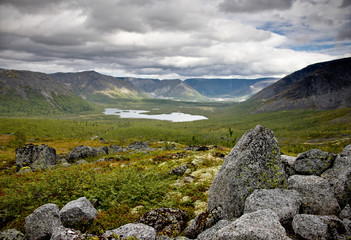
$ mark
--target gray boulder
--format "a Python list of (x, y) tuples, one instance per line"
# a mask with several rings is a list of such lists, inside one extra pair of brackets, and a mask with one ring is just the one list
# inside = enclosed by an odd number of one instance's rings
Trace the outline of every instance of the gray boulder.
[(225, 220), (219, 220), (215, 225), (208, 229), (202, 232), (198, 235), (196, 239), (199, 240), (210, 240), (216, 235), (219, 230), (223, 228), (232, 223), (231, 221)]
[(130, 144), (127, 148), (127, 150), (143, 151), (147, 151), (151, 149), (150, 148), (146, 142), (134, 142)]
[(25, 223), (24, 227), (26, 235), (29, 240), (35, 240), (50, 239), (54, 229), (62, 225), (60, 218), (59, 212), (59, 208), (54, 204), (49, 203), (42, 206), (38, 208), (31, 214), (25, 218)]
[(296, 234), (304, 239), (311, 240), (320, 239), (318, 240), (338, 239), (340, 235), (346, 232), (343, 222), (335, 216), (320, 216), (303, 214), (299, 214), (294, 217), (292, 224), (293, 229)]
[(328, 180), (329, 184), (333, 187), (335, 196), (337, 199), (341, 207), (345, 207), (346, 205), (351, 203), (351, 157), (350, 153), (351, 145), (348, 145), (336, 159), (332, 168), (324, 172), (321, 176), (327, 180)]
[(156, 236), (156, 232), (155, 229), (147, 225), (140, 223), (135, 223), (137, 224), (130, 223), (113, 230), (109, 230), (104, 233), (102, 237), (108, 237), (119, 236), (121, 240), (127, 239), (129, 237), (134, 237), (138, 239), (139, 240), (155, 240)]
[(2, 232), (0, 232), (0, 239), (3, 240), (24, 240), (26, 239), (24, 234), (21, 232), (15, 229), (8, 229)]
[(280, 152), (278, 143), (272, 131), (258, 124), (254, 129), (250, 130), (244, 134), (231, 151), (227, 157), (212, 183), (209, 191), (208, 206), (209, 211), (220, 206), (223, 210), (223, 214), (222, 218), (230, 220), (234, 217), (238, 217), (242, 215), (246, 198), (256, 189), (265, 188), (269, 189), (274, 188), (281, 188), (285, 185), (286, 177), (280, 157)]
[(333, 153), (329, 153), (322, 151), (318, 149), (313, 149), (306, 152), (302, 153), (300, 153), (297, 157), (295, 163), (294, 162), (293, 167), (294, 169), (297, 174), (306, 175), (316, 175), (320, 176), (321, 174), (332, 166), (337, 155)]
[(58, 227), (53, 230), (53, 233), (50, 239), (51, 240), (77, 240), (84, 239), (80, 231), (75, 230), (63, 227), (63, 226), (59, 227)]
[(122, 152), (123, 152), (123, 150), (122, 146), (114, 145), (110, 145), (108, 149), (110, 154), (116, 154)]
[(284, 167), (285, 172), (288, 176), (295, 175), (296, 172), (295, 171), (293, 165), (295, 164), (296, 158), (296, 157), (285, 155), (281, 155), (280, 157), (283, 165)]
[(158, 209), (152, 210), (146, 213), (137, 220), (136, 223), (140, 223), (145, 224), (155, 229), (158, 235), (164, 235), (170, 237), (179, 235), (183, 231), (186, 226), (186, 222), (187, 218), (186, 212), (178, 209), (170, 208), (160, 208)]
[(286, 234), (284, 227), (280, 224), (278, 215), (270, 209), (266, 209), (264, 210), (259, 210), (255, 212), (251, 213), (245, 214), (236, 220), (232, 223), (220, 229), (215, 235), (212, 239), (215, 240), (232, 240), (253, 239), (257, 240), (278, 239), (289, 239)]
[(65, 227), (74, 227), (78, 225), (83, 225), (91, 221), (97, 217), (97, 211), (92, 205), (88, 199), (84, 197), (82, 197), (78, 199), (67, 203), (59, 212), (61, 219), (62, 222)]
[(199, 214), (192, 220), (191, 221), (189, 225), (184, 231), (184, 235), (189, 238), (194, 239), (202, 232), (207, 229), (211, 227), (219, 220), (220, 220), (221, 213), (221, 209), (214, 209), (211, 211), (206, 211)]
[(109, 150), (107, 146), (101, 146), (97, 148), (96, 147), (97, 155), (105, 155), (109, 154)]
[(16, 165), (21, 168), (24, 167), (28, 166), (34, 171), (41, 170), (52, 167), (56, 164), (56, 150), (44, 144), (39, 146), (31, 144), (29, 144), (24, 147), (16, 149)]
[(245, 207), (244, 214), (254, 212), (258, 210), (269, 209), (273, 210), (279, 217), (279, 221), (283, 224), (287, 223), (292, 220), (295, 215), (299, 213), (300, 206), (302, 202), (302, 200), (297, 191), (293, 190), (273, 189), (263, 189), (259, 190), (255, 190), (246, 200), (245, 203)]
[(185, 175), (184, 174), (186, 171), (188, 167), (185, 165), (181, 166), (175, 168), (169, 171), (171, 172), (168, 173), (179, 176)]
[(307, 176), (299, 175), (293, 175), (288, 180), (288, 185), (289, 189), (293, 189), (297, 191), (302, 199), (302, 213), (320, 215), (338, 215), (340, 211), (340, 207), (334, 195), (333, 190), (330, 186), (327, 180), (320, 177), (311, 175)]
[(80, 145), (73, 149), (72, 149), (68, 155), (68, 159), (66, 159), (70, 162), (74, 162), (75, 160), (90, 157), (94, 157), (98, 155), (97, 149), (96, 148), (82, 145)]

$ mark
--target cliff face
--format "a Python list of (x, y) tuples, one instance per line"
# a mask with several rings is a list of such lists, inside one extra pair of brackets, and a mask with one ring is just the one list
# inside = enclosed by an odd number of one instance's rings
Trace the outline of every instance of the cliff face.
[(307, 67), (291, 74), (285, 77), (274, 84), (264, 89), (252, 97), (249, 101), (254, 101), (255, 100), (259, 102), (258, 112), (266, 111), (279, 110), (304, 109), (333, 109), (351, 106), (351, 58), (346, 58), (328, 62), (318, 63)]

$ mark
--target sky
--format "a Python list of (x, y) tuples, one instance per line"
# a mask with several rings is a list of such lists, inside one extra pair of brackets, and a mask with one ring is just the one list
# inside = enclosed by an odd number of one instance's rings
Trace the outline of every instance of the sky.
[(28, 70), (49, 73), (94, 70), (104, 74), (115, 76), (169, 79), (204, 78), (237, 78), (282, 77), (313, 63), (351, 56), (351, 0), (174, 0), (0, 0), (0, 68)]

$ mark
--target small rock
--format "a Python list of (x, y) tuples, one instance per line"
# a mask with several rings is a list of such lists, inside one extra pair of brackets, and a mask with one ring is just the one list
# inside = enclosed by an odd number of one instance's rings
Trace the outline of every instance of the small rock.
[(92, 205), (88, 199), (84, 197), (79, 198), (79, 199), (69, 202), (61, 209), (59, 213), (60, 213), (61, 220), (64, 226), (67, 227), (74, 227), (78, 225), (83, 225), (96, 218), (97, 216), (97, 211)]
[(183, 231), (186, 226), (186, 219), (187, 217), (186, 212), (178, 209), (168, 208), (160, 208), (158, 209), (149, 211), (139, 218), (136, 222), (145, 224), (152, 227), (156, 230), (157, 234), (162, 235), (168, 236), (170, 237), (178, 235)]
[(337, 155), (333, 153), (329, 153), (322, 151), (318, 149), (313, 149), (306, 152), (302, 153), (299, 154), (296, 159), (294, 165), (293, 163), (293, 167), (297, 174), (306, 175), (315, 175), (320, 176), (321, 174), (332, 166)]
[(23, 174), (33, 172), (31, 168), (27, 166), (28, 167), (22, 167), (18, 172), (18, 174)]
[(24, 240), (26, 239), (24, 234), (21, 232), (15, 229), (8, 229), (2, 232), (0, 232), (0, 239), (3, 240)]
[(245, 207), (244, 214), (254, 212), (258, 210), (271, 209), (278, 215), (280, 223), (284, 224), (292, 220), (295, 215), (299, 213), (299, 209), (302, 202), (302, 200), (297, 191), (293, 190), (273, 189), (263, 189), (259, 190), (255, 190), (246, 200), (245, 203)]
[(77, 240), (84, 239), (80, 231), (75, 230), (67, 228), (65, 228), (62, 226), (60, 227), (58, 227), (53, 230), (53, 233), (50, 239), (51, 240)]
[(349, 204), (347, 204), (344, 209), (340, 212), (339, 217), (340, 219), (344, 219), (346, 218), (350, 220), (351, 220), (351, 208)]
[(318, 240), (338, 239), (338, 234), (342, 234), (346, 231), (342, 221), (334, 216), (320, 216), (303, 214), (299, 214), (294, 217), (292, 224), (295, 233), (304, 239), (311, 240), (320, 239)]
[(184, 174), (188, 168), (187, 167), (186, 165), (182, 165), (184, 166), (180, 166), (169, 171), (171, 172), (168, 173), (173, 174), (179, 176), (185, 175)]
[(232, 223), (231, 221), (225, 220), (219, 220), (215, 225), (208, 229), (202, 232), (198, 235), (196, 239), (199, 240), (210, 240), (216, 235), (219, 230), (228, 225)]
[(293, 166), (296, 160), (296, 157), (284, 155), (281, 155), (280, 157), (282, 161), (284, 168), (285, 171), (288, 176), (291, 176), (296, 174), (295, 170), (294, 170)]
[(147, 151), (151, 149), (150, 148), (146, 142), (134, 142), (130, 144), (127, 148), (127, 150), (143, 151)]
[(278, 239), (285, 240), (289, 239), (286, 234), (285, 230), (281, 224), (280, 224), (278, 215), (270, 209), (266, 209), (264, 210), (259, 210), (255, 212), (251, 213), (245, 214), (230, 224), (220, 229), (215, 235), (212, 239), (215, 240), (230, 240), (255, 239), (259, 240), (272, 239)]
[(33, 240), (50, 239), (54, 229), (62, 225), (60, 218), (59, 212), (59, 208), (54, 204), (49, 203), (42, 206), (38, 208), (31, 214), (25, 218), (25, 223), (24, 227), (26, 235), (29, 240)]
[(121, 146), (115, 145), (110, 145), (109, 148), (109, 153), (112, 154), (116, 154), (122, 152), (123, 152), (123, 148)]
[(75, 165), (80, 165), (89, 163), (85, 160), (83, 159), (82, 159), (77, 161), (76, 160)]
[(130, 223), (113, 230), (109, 230), (104, 233), (102, 237), (111, 237), (115, 235), (119, 236), (121, 240), (125, 240), (129, 237), (134, 237), (138, 239), (139, 240), (155, 240), (156, 236), (156, 232), (155, 229), (147, 225), (140, 223), (135, 223), (137, 224)]
[(328, 182), (328, 181), (320, 177), (312, 175), (307, 176), (299, 175), (293, 175), (288, 180), (288, 185), (289, 189), (293, 189), (297, 191), (302, 199), (302, 213), (320, 215), (338, 215), (340, 212), (340, 207), (334, 195), (333, 191)]
[(39, 146), (31, 144), (29, 144), (24, 147), (16, 149), (16, 165), (21, 168), (27, 166), (28, 166), (34, 171), (47, 169), (55, 165), (56, 163), (56, 153), (55, 149), (48, 146), (44, 144)]
[(108, 155), (109, 153), (108, 147), (106, 146), (101, 146), (97, 148), (96, 147), (97, 155)]

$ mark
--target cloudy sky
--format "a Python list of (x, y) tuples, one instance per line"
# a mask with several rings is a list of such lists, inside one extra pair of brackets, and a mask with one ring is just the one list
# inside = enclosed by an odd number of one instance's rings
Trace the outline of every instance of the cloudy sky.
[(270, 76), (283, 76), (312, 63), (351, 56), (351, 0), (162, 0), (0, 0), (0, 68), (23, 69), (50, 73), (92, 70), (115, 76), (127, 76), (155, 78), (223, 77), (241, 77), (246, 78)]

